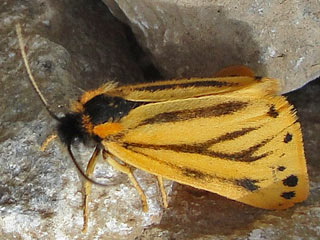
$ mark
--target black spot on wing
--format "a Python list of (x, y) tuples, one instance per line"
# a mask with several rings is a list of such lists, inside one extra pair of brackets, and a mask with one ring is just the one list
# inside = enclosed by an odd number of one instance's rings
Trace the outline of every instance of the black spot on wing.
[(295, 197), (296, 195), (294, 191), (289, 191), (291, 192), (283, 192), (281, 195), (281, 197), (288, 200)]
[(283, 185), (291, 187), (295, 187), (297, 185), (298, 181), (298, 177), (294, 175), (290, 175), (290, 176), (283, 180)]
[(271, 107), (270, 105), (269, 111), (267, 113), (270, 117), (275, 118), (277, 118), (279, 114), (275, 108), (275, 107), (273, 104)]
[(287, 167), (281, 166), (280, 166), (276, 169), (279, 171), (284, 171), (286, 168)]
[(287, 133), (283, 141), (285, 142), (283, 143), (289, 143), (292, 139), (292, 134), (288, 133)]
[(255, 191), (255, 190), (259, 189), (259, 186), (255, 184), (259, 182), (260, 181), (252, 179), (246, 178), (243, 179), (239, 179), (235, 181), (236, 183), (236, 185), (243, 187), (247, 190), (251, 191)]
[(140, 126), (148, 124), (162, 123), (171, 122), (176, 122), (190, 120), (196, 118), (203, 118), (216, 117), (224, 115), (228, 115), (241, 110), (245, 108), (248, 104), (247, 102), (235, 101), (233, 102), (229, 102), (218, 104), (208, 107), (201, 107), (193, 109), (188, 110), (188, 109), (178, 111), (166, 112), (158, 114), (150, 118), (144, 120), (138, 125)]
[(263, 77), (259, 76), (255, 76), (255, 80), (259, 82), (260, 82)]

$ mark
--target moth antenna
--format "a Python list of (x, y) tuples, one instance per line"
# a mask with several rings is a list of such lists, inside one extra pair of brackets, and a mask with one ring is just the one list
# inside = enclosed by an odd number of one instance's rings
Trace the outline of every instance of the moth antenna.
[(25, 50), (25, 46), (22, 35), (21, 27), (20, 23), (16, 24), (16, 32), (18, 37), (19, 45), (23, 60), (24, 60), (24, 64), (28, 74), (29, 78), (30, 81), (34, 89), (40, 98), (43, 104), (50, 115), (52, 117), (58, 121), (60, 121), (60, 120), (50, 109), (48, 104), (46, 100), (42, 94), (36, 83), (34, 78), (31, 72), (29, 64), (27, 58)]
[[(25, 67), (27, 71), (29, 78), (30, 81), (34, 89), (40, 98), (43, 104), (50, 116), (60, 122), (61, 121), (59, 117), (51, 111), (47, 102), (37, 85), (35, 80), (30, 69), (30, 68), (25, 50), (25, 46), (22, 35), (21, 25), (19, 23), (17, 24), (16, 25), (16, 31), (19, 43), (19, 47), (23, 58)], [(70, 155), (73, 162), (77, 169), (80, 173), (85, 179), (93, 184), (101, 186), (108, 186), (110, 185), (100, 183), (95, 181), (86, 175), (81, 168), (74, 157), (69, 144), (67, 148), (69, 155)], [(41, 150), (44, 150), (49, 143), (51, 141), (58, 136), (54, 134), (50, 136), (46, 139), (46, 140), (41, 147)]]

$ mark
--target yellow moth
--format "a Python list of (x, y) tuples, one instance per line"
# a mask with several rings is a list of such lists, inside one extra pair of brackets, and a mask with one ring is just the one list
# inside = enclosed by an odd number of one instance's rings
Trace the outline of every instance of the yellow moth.
[(92, 175), (98, 155), (102, 152), (103, 159), (120, 171), (126, 173), (141, 197), (143, 208), (147, 210), (146, 196), (132, 173), (131, 166), (140, 169), (157, 176), (164, 206), (167, 206), (166, 196), (161, 178), (168, 179), (200, 189), (206, 190), (255, 207), (267, 209), (285, 209), (307, 198), (309, 187), (301, 130), (293, 107), (282, 96), (278, 96), (279, 84), (276, 79), (256, 77), (245, 67), (228, 68), (222, 71), (214, 78), (197, 78), (163, 81), (119, 87), (112, 83), (108, 83), (97, 89), (86, 92), (72, 105), (71, 112), (59, 119), (50, 110), (33, 80), (24, 51), (19, 25), (17, 29), (20, 42), (20, 46), (30, 78), (49, 112), (58, 122), (58, 134), (62, 142), (65, 143), (73, 160), (71, 146), (75, 139), (81, 139), (85, 144), (87, 139), (92, 139), (97, 145), (84, 174), (77, 164), (76, 166), (85, 177), (84, 231), (87, 225), (87, 207)]

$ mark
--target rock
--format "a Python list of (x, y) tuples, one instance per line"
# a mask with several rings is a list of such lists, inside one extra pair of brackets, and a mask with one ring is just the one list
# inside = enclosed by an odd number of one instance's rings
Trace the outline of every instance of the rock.
[[(157, 185), (153, 178), (137, 170), (136, 174), (147, 194), (150, 207), (149, 212), (143, 214), (139, 196), (129, 181), (127, 176), (116, 171), (103, 162), (98, 165), (95, 177), (98, 181), (107, 183), (111, 187), (104, 188), (93, 186), (91, 200), (89, 206), (89, 227), (87, 233), (81, 235), (82, 226), (82, 212), (83, 196), (81, 192), (81, 181), (65, 149), (58, 140), (51, 143), (45, 152), (40, 152), (40, 146), (47, 136), (54, 131), (56, 123), (46, 112), (40, 100), (30, 84), (21, 56), (15, 31), (15, 23), (21, 23), (31, 70), (52, 111), (60, 116), (67, 112), (70, 101), (76, 99), (82, 91), (95, 88), (108, 81), (118, 81), (121, 85), (145, 80), (138, 62), (137, 49), (133, 55), (132, 48), (138, 48), (130, 43), (130, 31), (112, 16), (105, 5), (99, 1), (70, 0), (66, 1), (25, 1), (9, 1), (1, 3), (0, 30), (1, 39), (0, 48), (0, 74), (1, 78), (0, 103), (1, 121), (0, 128), (0, 239), (76, 239), (79, 235), (81, 239), (91, 239), (103, 237), (111, 239), (133, 239), (141, 234), (144, 228), (160, 221), (162, 211), (160, 199), (157, 194)], [(93, 150), (80, 145), (73, 148), (77, 159), (84, 167)]]
[[(58, 1), (6, 1), (1, 5), (0, 26), (0, 84), (0, 218), (0, 239), (211, 239), (279, 239), (289, 236), (293, 238), (319, 238), (319, 168), (318, 163), (319, 149), (319, 81), (288, 95), (295, 104), (302, 123), (311, 184), (311, 193), (307, 201), (285, 211), (278, 212), (259, 210), (224, 198), (217, 195), (175, 183), (171, 194), (172, 182), (166, 181), (166, 189), (171, 197), (168, 209), (163, 213), (157, 188), (153, 177), (138, 170), (134, 172), (146, 193), (150, 209), (148, 213), (143, 213), (138, 195), (126, 176), (116, 171), (100, 160), (94, 175), (96, 180), (109, 184), (107, 188), (93, 186), (89, 209), (89, 226), (87, 234), (82, 234), (82, 204), (81, 181), (64, 147), (57, 140), (52, 142), (44, 153), (39, 150), (41, 143), (54, 129), (56, 122), (49, 117), (27, 79), (15, 34), (15, 23), (21, 22), (28, 55), (32, 71), (52, 110), (60, 116), (68, 111), (69, 101), (76, 99), (82, 91), (94, 88), (110, 80), (125, 84), (147, 81), (159, 76), (148, 58), (139, 48), (127, 27), (115, 20), (106, 7), (99, 1), (72, 0)], [(213, 7), (208, 3), (206, 8), (193, 7), (186, 1), (180, 1), (177, 6), (171, 3), (158, 1), (159, 9), (175, 9), (176, 20), (167, 16), (159, 26), (165, 38), (158, 38), (159, 33), (149, 32), (150, 28), (143, 28), (148, 35), (141, 35), (141, 30), (132, 24), (128, 14), (123, 9), (116, 14), (116, 8), (112, 8), (113, 13), (130, 24), (139, 41), (148, 52), (165, 77), (200, 76), (210, 75), (220, 68), (231, 64), (246, 63), (260, 74), (271, 76), (274, 71), (276, 76), (291, 81), (293, 76), (303, 76), (287, 89), (294, 89), (312, 78), (311, 71), (317, 77), (319, 53), (313, 38), (318, 32), (313, 32), (304, 47), (282, 48), (278, 45), (289, 46), (292, 41), (298, 42), (306, 34), (281, 42), (266, 29), (271, 23), (266, 24), (264, 32), (254, 33), (257, 29), (240, 16), (263, 22), (266, 15), (278, 10), (265, 7), (267, 3), (261, 2), (264, 12), (258, 11), (256, 6), (236, 16), (222, 7)], [(93, 150), (77, 144), (73, 149), (79, 163), (84, 167)], [(302, 23), (317, 18), (317, 11), (310, 1), (308, 8), (299, 8), (299, 14), (306, 9)], [(293, 57), (304, 51), (309, 52), (297, 68), (293, 69), (299, 58), (290, 62), (280, 62), (289, 56)], [(270, 55), (267, 44), (259, 42), (264, 36), (274, 37), (272, 43), (276, 52)], [(212, 29), (205, 19), (195, 21), (203, 15), (210, 16), (217, 21)], [(193, 24), (201, 30), (200, 36), (194, 28), (190, 28), (184, 38), (185, 24)], [(273, 24), (280, 35), (286, 26)], [(193, 16), (183, 21), (182, 12), (187, 12)], [(314, 27), (310, 22), (310, 28), (298, 30), (311, 32)], [(239, 9), (249, 5), (247, 1), (244, 6), (232, 4)], [(142, 20), (141, 25), (156, 26)], [(243, 42), (247, 43), (247, 50), (240, 48)], [(286, 4), (285, 12), (294, 14)], [(132, 15), (135, 8), (136, 1), (132, 1)], [(211, 33), (217, 37), (204, 38)], [(224, 52), (218, 51), (219, 47), (224, 47)], [(138, 12), (143, 20), (144, 12)], [(289, 78), (283, 77), (286, 70)], [(290, 5), (297, 3), (283, 2)], [(178, 26), (177, 31), (172, 28)]]
[(252, 68), (258, 75), (278, 78), (282, 80), (283, 87), (282, 92), (288, 92), (302, 86), (320, 75), (320, 4), (316, 1), (244, 1), (246, 2), (191, 0), (174, 1), (162, 0), (157, 1), (141, 0), (123, 1), (103, 0), (109, 7), (114, 15), (131, 27), (140, 44), (152, 57), (153, 62), (165, 78), (173, 78), (203, 76), (209, 77), (222, 68), (231, 65), (243, 64)]

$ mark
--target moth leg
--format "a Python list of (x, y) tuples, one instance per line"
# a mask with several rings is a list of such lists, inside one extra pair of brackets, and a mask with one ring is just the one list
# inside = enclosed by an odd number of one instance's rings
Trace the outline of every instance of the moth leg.
[(162, 176), (156, 176), (157, 178), (158, 185), (160, 190), (163, 204), (164, 208), (167, 208), (168, 206), (167, 198), (167, 194), (166, 194), (163, 182), (163, 180)]
[(118, 162), (111, 157), (108, 153), (107, 151), (103, 151), (103, 156), (106, 161), (113, 167), (117, 170), (128, 175), (129, 179), (136, 189), (140, 197), (142, 203), (143, 211), (146, 212), (148, 211), (148, 207), (145, 194), (144, 193), (144, 192), (140, 186), (132, 172), (132, 170), (127, 166)]
[(45, 139), (40, 148), (41, 151), (43, 151), (47, 148), (48, 144), (56, 138), (57, 138), (57, 134), (56, 133), (52, 133), (54, 134), (51, 134)]
[[(84, 193), (83, 212), (83, 227), (82, 232), (86, 232), (88, 224), (88, 208), (89, 196), (91, 192), (91, 184), (89, 181), (85, 180), (84, 179), (83, 188)], [(94, 151), (87, 165), (86, 171), (86, 175), (89, 177), (92, 175), (97, 162), (97, 157), (100, 152), (100, 148), (97, 146)]]

